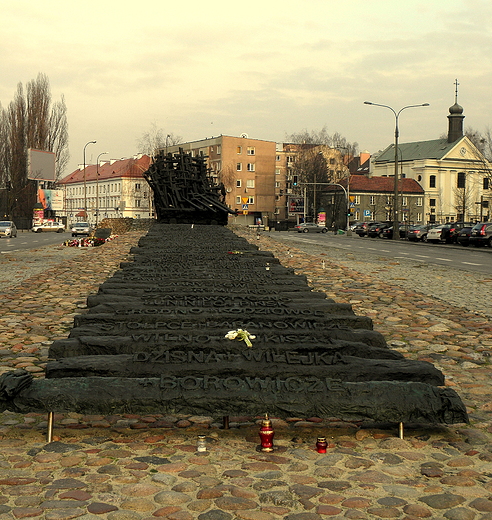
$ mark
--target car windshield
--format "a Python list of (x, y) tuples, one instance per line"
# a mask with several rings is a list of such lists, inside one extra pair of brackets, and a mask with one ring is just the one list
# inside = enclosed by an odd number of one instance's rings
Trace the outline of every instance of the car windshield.
[(9, 227), (11, 226), (10, 222), (0, 222), (0, 227)]
[(90, 225), (87, 223), (77, 223), (75, 224), (74, 225), (74, 226), (79, 227), (87, 227)]

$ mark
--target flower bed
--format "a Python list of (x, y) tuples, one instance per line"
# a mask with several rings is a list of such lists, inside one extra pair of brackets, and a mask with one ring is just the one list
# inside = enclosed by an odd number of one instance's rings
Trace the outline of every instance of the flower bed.
[(118, 237), (118, 235), (112, 235), (104, 240), (104, 238), (88, 237), (77, 239), (73, 239), (65, 241), (63, 245), (70, 247), (95, 247), (100, 246), (107, 242), (112, 240)]

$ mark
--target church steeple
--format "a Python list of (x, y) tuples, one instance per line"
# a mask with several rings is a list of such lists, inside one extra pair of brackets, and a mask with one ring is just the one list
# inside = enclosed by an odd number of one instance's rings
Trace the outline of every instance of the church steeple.
[(454, 142), (464, 136), (463, 129), (463, 121), (465, 116), (463, 114), (463, 109), (458, 103), (458, 81), (456, 78), (455, 83), (455, 104), (449, 108), (449, 115), (447, 116), (449, 121), (448, 130), (448, 142), (450, 143)]

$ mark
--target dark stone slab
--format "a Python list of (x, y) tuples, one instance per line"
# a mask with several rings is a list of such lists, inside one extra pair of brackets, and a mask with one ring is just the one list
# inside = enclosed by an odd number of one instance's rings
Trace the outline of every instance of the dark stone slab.
[[(109, 355), (132, 354), (138, 352), (148, 353), (163, 350), (175, 349), (186, 350), (214, 349), (219, 352), (227, 351), (231, 348), (229, 340), (224, 340), (223, 336), (212, 336), (205, 334), (162, 334), (143, 333), (130, 336), (84, 336), (58, 340), (53, 343), (49, 350), (49, 358), (56, 359), (74, 356), (97, 355)], [(269, 349), (282, 351), (289, 350), (310, 350), (314, 352), (320, 350), (334, 354), (336, 353), (364, 358), (387, 359), (403, 359), (402, 354), (387, 348), (375, 347), (361, 342), (333, 339), (327, 334), (323, 336), (317, 336), (306, 334), (261, 334), (253, 341), (264, 349)]]
[[(51, 411), (102, 414), (110, 414), (118, 412), (145, 414), (159, 412), (165, 414), (201, 414), (216, 417), (245, 414), (254, 416), (266, 413), (279, 417), (315, 416), (320, 417), (339, 417), (346, 420), (378, 418), (382, 421), (399, 422), (455, 423), (468, 421), (466, 411), (458, 395), (453, 390), (415, 382), (374, 381), (361, 383), (345, 383), (326, 378), (306, 377), (301, 376), (272, 378), (259, 376), (252, 378), (232, 375), (220, 377), (199, 375), (180, 377), (165, 374), (159, 378), (123, 378), (103, 377), (36, 379), (23, 370), (17, 370), (17, 378), (31, 378), (31, 384), (10, 395), (0, 392), (0, 412), (7, 409), (20, 413)], [(0, 378), (0, 388), (7, 375), (3, 374)]]
[(203, 375), (220, 377), (224, 374), (255, 378), (259, 373), (264, 377), (296, 377), (296, 376), (338, 379), (342, 381), (409, 381), (424, 382), (437, 386), (444, 385), (444, 375), (429, 362), (406, 360), (365, 359), (326, 352), (288, 350), (283, 352), (260, 349), (247, 349), (241, 352), (233, 351), (220, 352), (203, 350), (197, 351), (176, 350), (147, 353), (136, 353), (132, 355), (94, 356), (71, 357), (48, 363), (46, 369), (46, 377), (121, 377), (125, 378), (140, 377), (159, 377), (163, 374), (170, 374), (180, 377)]
[(97, 238), (107, 239), (108, 238), (111, 236), (112, 230), (111, 228), (97, 228), (94, 233), (94, 236)]

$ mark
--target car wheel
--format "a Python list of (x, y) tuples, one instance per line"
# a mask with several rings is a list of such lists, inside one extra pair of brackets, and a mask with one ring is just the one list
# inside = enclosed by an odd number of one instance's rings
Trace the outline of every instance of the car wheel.
[(63, 229), (59, 229), (58, 231), (57, 229), (57, 233), (59, 233), (63, 232)]
[(326, 233), (327, 231), (327, 229), (323, 229), (322, 232), (322, 233)]
[(384, 234), (382, 233), (383, 232), (379, 233), (378, 237), (380, 238), (384, 238)]
[(307, 228), (303, 230), (304, 233), (308, 233), (309, 231)]
[(490, 238), (489, 238), (488, 242), (488, 246), (492, 248), (492, 237)]
[(36, 233), (41, 233), (42, 231), (42, 229), (38, 228), (36, 231)]

